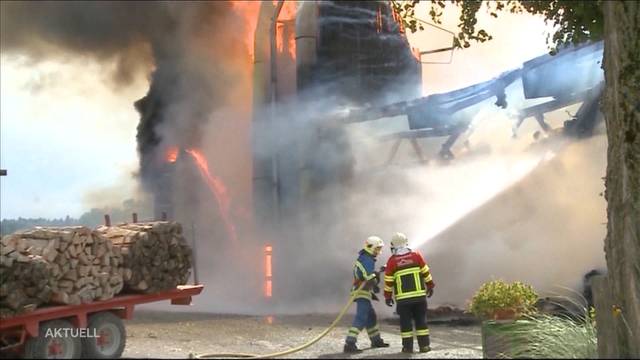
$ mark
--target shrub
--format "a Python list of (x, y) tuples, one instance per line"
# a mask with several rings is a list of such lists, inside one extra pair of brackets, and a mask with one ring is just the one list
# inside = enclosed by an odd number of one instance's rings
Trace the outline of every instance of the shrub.
[(527, 343), (513, 349), (512, 357), (523, 358), (597, 358), (597, 336), (594, 318), (592, 314), (587, 314), (585, 308), (585, 315), (577, 321), (566, 316), (540, 315), (532, 316), (526, 321), (526, 325), (515, 330), (527, 339)]
[(469, 311), (477, 317), (484, 319), (493, 319), (516, 318), (535, 313), (535, 306), (538, 296), (531, 286), (522, 283), (517, 281), (509, 284), (501, 280), (496, 280), (484, 283), (472, 298)]

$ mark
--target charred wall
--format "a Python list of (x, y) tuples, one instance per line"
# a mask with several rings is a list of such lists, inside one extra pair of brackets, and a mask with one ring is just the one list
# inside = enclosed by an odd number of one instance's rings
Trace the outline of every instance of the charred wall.
[(360, 105), (365, 103), (382, 102), (391, 97), (407, 99), (420, 96), (421, 88), (421, 65), (414, 55), (398, 19), (388, 2), (368, 1), (321, 1), (318, 6), (317, 62), (298, 74), (298, 85), (299, 91), (319, 86), (326, 88), (328, 92), (346, 101)]
[[(331, 105), (338, 108), (346, 106), (360, 107), (375, 104), (383, 104), (420, 97), (422, 88), (421, 63), (414, 55), (398, 17), (388, 2), (382, 1), (320, 1), (317, 6), (317, 24), (315, 61), (298, 65), (297, 78), (298, 94), (303, 99), (307, 96), (329, 98), (330, 107), (326, 111), (332, 112)], [(320, 151), (311, 151), (306, 163), (309, 170), (309, 188), (316, 190), (336, 182), (346, 182), (352, 178), (355, 164), (351, 147), (344, 130), (337, 128), (329, 129), (323, 128), (317, 130), (312, 136), (309, 147)]]
[[(354, 186), (355, 160), (353, 145), (345, 129), (340, 126), (326, 126), (330, 116), (340, 109), (387, 103), (419, 97), (421, 93), (421, 65), (414, 55), (406, 37), (388, 2), (382, 1), (320, 1), (304, 3), (298, 8), (296, 34), (296, 102), (290, 110), (285, 99), (277, 105), (285, 115), (277, 117), (274, 126), (279, 138), (273, 143), (286, 143), (268, 155), (272, 157), (253, 175), (264, 174), (260, 179), (268, 179), (272, 182), (254, 180), (255, 197), (265, 204), (275, 204), (258, 208), (261, 202), (256, 202), (256, 218), (273, 219), (276, 211), (279, 215), (274, 243), (274, 258), (287, 259), (274, 264), (274, 293), (289, 301), (306, 300), (318, 293), (314, 289), (331, 286), (330, 292), (342, 288), (343, 284), (326, 284), (337, 269), (344, 264), (341, 256), (335, 256), (334, 247), (361, 242), (349, 227), (350, 214), (345, 200), (350, 186)], [(298, 276), (309, 272), (315, 273), (311, 278)], [(259, 154), (254, 157), (254, 166), (259, 160)], [(317, 253), (317, 257), (299, 255)], [(257, 137), (268, 137), (262, 131)], [(326, 250), (331, 256), (320, 256)]]

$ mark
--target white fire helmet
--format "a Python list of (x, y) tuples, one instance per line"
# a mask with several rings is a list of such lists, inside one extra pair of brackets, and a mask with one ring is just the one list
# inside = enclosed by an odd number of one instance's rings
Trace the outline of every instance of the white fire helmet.
[(406, 235), (402, 233), (398, 232), (396, 232), (392, 237), (390, 242), (392, 248), (403, 248), (408, 247), (408, 240)]
[(366, 239), (365, 244), (366, 247), (375, 248), (382, 247), (384, 246), (384, 242), (383, 241), (380, 237), (376, 236), (370, 236)]

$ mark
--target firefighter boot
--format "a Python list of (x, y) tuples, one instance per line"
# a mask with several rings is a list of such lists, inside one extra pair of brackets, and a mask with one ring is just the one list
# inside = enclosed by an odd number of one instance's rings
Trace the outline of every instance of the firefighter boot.
[(430, 351), (431, 350), (430, 345), (430, 340), (429, 335), (423, 335), (417, 337), (419, 348), (421, 353), (425, 353)]
[(355, 343), (350, 342), (346, 342), (344, 346), (343, 352), (346, 353), (361, 353), (363, 350), (358, 349)]
[(384, 340), (379, 336), (375, 336), (377, 337), (371, 338), (371, 347), (374, 348), (383, 348), (388, 347), (391, 345), (389, 344), (384, 342)]
[(402, 351), (404, 353), (413, 353), (413, 337), (402, 338), (402, 346), (403, 344)]

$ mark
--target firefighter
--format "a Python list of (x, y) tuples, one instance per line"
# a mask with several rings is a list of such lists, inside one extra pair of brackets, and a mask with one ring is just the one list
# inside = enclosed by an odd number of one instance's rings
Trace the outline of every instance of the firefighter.
[[(371, 342), (371, 347), (376, 348), (387, 347), (390, 345), (384, 342), (380, 335), (377, 321), (377, 317), (371, 302), (372, 298), (378, 300), (373, 293), (379, 291), (378, 284), (380, 280), (380, 276), (375, 270), (375, 264), (376, 258), (380, 253), (384, 245), (382, 239), (376, 236), (371, 236), (366, 239), (364, 248), (361, 250), (353, 268), (354, 283), (351, 292), (352, 297), (355, 291), (356, 312), (356, 315), (345, 339), (344, 353), (357, 353), (362, 351), (356, 345), (358, 335), (365, 327)], [(360, 290), (356, 292), (357, 288), (364, 282), (364, 287)]]
[(396, 311), (400, 318), (400, 328), (403, 347), (401, 352), (408, 353), (413, 353), (413, 329), (414, 325), (420, 353), (430, 352), (430, 342), (426, 316), (427, 304), (426, 298), (433, 296), (434, 283), (428, 267), (420, 253), (409, 248), (406, 235), (396, 232), (391, 239), (391, 247), (392, 255), (387, 261), (384, 279), (384, 290), (385, 302), (387, 306), (393, 306), (395, 297)]

